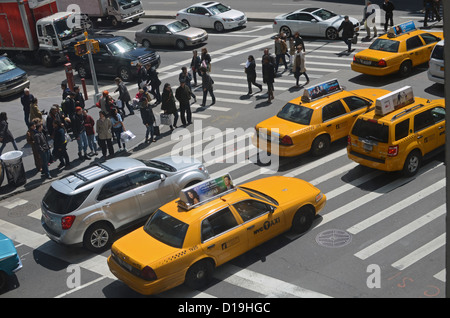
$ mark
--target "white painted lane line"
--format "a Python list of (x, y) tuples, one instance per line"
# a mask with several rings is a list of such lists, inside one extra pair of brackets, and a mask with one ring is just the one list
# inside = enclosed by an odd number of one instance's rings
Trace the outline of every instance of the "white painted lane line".
[(446, 211), (445, 203), (444, 204), (430, 212), (417, 219), (397, 230), (393, 232), (381, 239), (358, 252), (354, 255), (360, 259), (364, 260), (370, 257), (396, 242), (406, 236), (410, 234), (434, 220), (440, 217), (445, 215)]

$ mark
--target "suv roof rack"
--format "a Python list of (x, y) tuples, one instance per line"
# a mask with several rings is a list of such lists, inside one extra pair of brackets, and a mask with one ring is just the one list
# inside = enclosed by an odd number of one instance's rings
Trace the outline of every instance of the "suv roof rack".
[(115, 170), (101, 163), (93, 163), (86, 167), (70, 173), (62, 178), (67, 178), (69, 183), (80, 182), (75, 187), (75, 189), (82, 187), (118, 172), (123, 171), (122, 169)]

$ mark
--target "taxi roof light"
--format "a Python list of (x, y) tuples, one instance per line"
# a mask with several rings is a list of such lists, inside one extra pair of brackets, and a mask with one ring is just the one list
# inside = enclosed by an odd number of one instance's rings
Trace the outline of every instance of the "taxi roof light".
[(375, 108), (375, 114), (378, 115), (384, 116), (398, 109), (406, 106), (414, 102), (414, 95), (411, 86), (404, 86), (404, 87), (394, 91), (381, 97), (377, 98)]
[(310, 102), (317, 99), (334, 94), (343, 90), (345, 89), (339, 84), (339, 83), (337, 79), (333, 79), (326, 82), (320, 83), (318, 84), (305, 89), (303, 95), (301, 99), (302, 102)]
[(409, 32), (417, 30), (417, 29), (413, 20), (400, 24), (396, 25), (392, 27), (388, 30), (387, 35), (390, 38), (392, 38)]

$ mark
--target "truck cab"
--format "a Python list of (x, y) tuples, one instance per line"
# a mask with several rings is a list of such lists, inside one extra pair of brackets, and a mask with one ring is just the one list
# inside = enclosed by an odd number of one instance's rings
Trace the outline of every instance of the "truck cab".
[(108, 4), (107, 10), (109, 15), (111, 24), (114, 26), (116, 26), (122, 22), (126, 22), (130, 21), (137, 22), (140, 17), (144, 15), (142, 4), (140, 0), (107, 0)]

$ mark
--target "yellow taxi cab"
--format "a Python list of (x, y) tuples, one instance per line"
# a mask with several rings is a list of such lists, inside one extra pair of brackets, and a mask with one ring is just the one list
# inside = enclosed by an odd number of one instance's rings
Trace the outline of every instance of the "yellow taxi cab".
[(314, 218), (326, 205), (326, 196), (317, 188), (305, 181), (295, 178), (279, 176), (267, 177), (238, 186), (234, 186), (228, 173), (223, 177), (212, 179), (199, 183), (180, 192), (180, 198), (163, 206), (152, 214), (144, 226), (120, 238), (112, 245), (111, 252), (107, 262), (112, 273), (132, 289), (144, 295), (157, 294), (184, 283), (188, 286), (197, 289), (205, 285), (212, 276), (214, 268), (223, 264), (268, 240), (290, 229), (299, 233), (304, 233), (311, 227)]
[(303, 95), (290, 101), (281, 109), (277, 115), (258, 123), (255, 127), (256, 132), (253, 138), (253, 144), (260, 149), (283, 157), (293, 157), (310, 151), (315, 156), (321, 156), (328, 152), (331, 143), (339, 139), (347, 137), (350, 129), (356, 117), (364, 112), (375, 103), (376, 98), (390, 92), (383, 89), (363, 89), (347, 91), (342, 88), (336, 79), (334, 79), (305, 89)]
[(348, 137), (347, 153), (349, 158), (359, 164), (384, 171), (401, 171), (406, 176), (413, 176), (419, 169), (423, 158), (430, 157), (443, 150), (445, 146), (445, 99), (430, 100), (414, 96), (411, 88), (407, 86), (378, 99), (375, 109), (359, 116), (355, 122)]
[(423, 30), (417, 30), (413, 21), (392, 27), (386, 34), (379, 37), (371, 44), (369, 48), (356, 53), (351, 64), (351, 70), (368, 75), (379, 76), (383, 76), (394, 73), (398, 73), (402, 76), (406, 76), (410, 74), (413, 67), (428, 62), (434, 47), (439, 41), (443, 39), (443, 32), (430, 32)]

